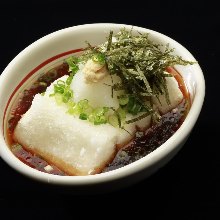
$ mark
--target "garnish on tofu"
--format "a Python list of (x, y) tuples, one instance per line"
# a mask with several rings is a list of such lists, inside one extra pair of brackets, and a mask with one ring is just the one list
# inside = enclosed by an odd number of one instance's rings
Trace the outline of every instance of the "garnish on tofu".
[(142, 111), (144, 115), (128, 121), (125, 123), (130, 123), (152, 114), (155, 121), (160, 118), (157, 112), (153, 109), (152, 98), (155, 97), (159, 100), (159, 95), (165, 95), (167, 104), (170, 104), (170, 100), (166, 82), (166, 77), (173, 77), (165, 70), (169, 67), (176, 65), (184, 65), (193, 64), (196, 62), (187, 61), (178, 56), (173, 54), (174, 50), (173, 48), (169, 48), (169, 45), (156, 44), (149, 39), (149, 34), (143, 34), (141, 33), (133, 34), (131, 29), (130, 32), (124, 28), (113, 37), (113, 32), (111, 31), (106, 42), (93, 48), (88, 42), (88, 46), (80, 57), (79, 59), (83, 62), (87, 63), (92, 61), (97, 63), (100, 67), (100, 69), (106, 67), (110, 75), (114, 75), (115, 74), (120, 77), (121, 81), (122, 82), (112, 85), (113, 96), (115, 91), (123, 90), (126, 98), (125, 101), (119, 96), (119, 102), (122, 108), (132, 115), (136, 115)]

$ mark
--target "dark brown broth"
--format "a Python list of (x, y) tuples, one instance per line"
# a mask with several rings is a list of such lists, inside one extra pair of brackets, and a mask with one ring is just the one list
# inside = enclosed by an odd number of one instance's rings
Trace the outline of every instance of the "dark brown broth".
[[(190, 101), (189, 94), (182, 78), (180, 74), (176, 70), (172, 68), (168, 68), (167, 71), (171, 73), (175, 77), (184, 96), (183, 101), (173, 110), (162, 116), (161, 121), (145, 131), (146, 132), (137, 132), (135, 138), (128, 144), (118, 151), (115, 157), (111, 163), (106, 166), (102, 172), (105, 172), (116, 169), (131, 163), (142, 158), (156, 149), (172, 136), (182, 123), (189, 109)], [(42, 76), (32, 85), (30, 89), (24, 91), (21, 99), (20, 99), (16, 108), (12, 110), (10, 118), (8, 122), (8, 138), (11, 149), (15, 156), (20, 160), (31, 167), (40, 171), (49, 173), (57, 175), (67, 175), (62, 171), (55, 166), (46, 162), (43, 158), (27, 150), (19, 144), (14, 142), (13, 137), (13, 132), (17, 124), (21, 117), (30, 107), (33, 99), (36, 94), (44, 92), (49, 85), (55, 80), (59, 78), (64, 75), (68, 75), (68, 65), (64, 63), (49, 71)], [(44, 168), (49, 165), (54, 169), (47, 172)]]

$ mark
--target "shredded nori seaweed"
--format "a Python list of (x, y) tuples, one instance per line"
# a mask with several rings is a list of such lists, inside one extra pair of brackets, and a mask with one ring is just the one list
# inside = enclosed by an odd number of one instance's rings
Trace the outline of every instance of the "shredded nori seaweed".
[(111, 30), (107, 40), (104, 44), (94, 47), (92, 47), (88, 42), (88, 46), (85, 50), (85, 53), (81, 56), (81, 60), (87, 61), (89, 59), (95, 55), (93, 54), (101, 53), (105, 59), (105, 63), (111, 75), (116, 74), (121, 78), (121, 83), (113, 84), (113, 90), (117, 91), (120, 90), (124, 90), (126, 94), (130, 94), (135, 98), (136, 102), (142, 106), (141, 110), (144, 115), (128, 121), (126, 122), (129, 123), (139, 120), (143, 117), (151, 114), (156, 118), (158, 118), (158, 114), (154, 111), (153, 106), (149, 102), (153, 96), (159, 99), (159, 95), (165, 95), (167, 103), (170, 104), (170, 100), (165, 77), (172, 77), (166, 70), (167, 67), (171, 67), (175, 65), (184, 65), (193, 64), (196, 62), (186, 61), (180, 56), (174, 55), (174, 49), (169, 47), (169, 45), (156, 44), (149, 39), (149, 33), (139, 33), (133, 34), (133, 30), (127, 30), (124, 28), (113, 37), (113, 32)]

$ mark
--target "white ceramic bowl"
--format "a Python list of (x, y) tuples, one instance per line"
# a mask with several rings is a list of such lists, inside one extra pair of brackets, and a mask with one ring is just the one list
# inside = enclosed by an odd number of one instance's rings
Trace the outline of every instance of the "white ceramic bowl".
[[(5, 69), (0, 78), (0, 123), (1, 127), (0, 134), (0, 154), (3, 160), (16, 170), (21, 173), (36, 180), (52, 184), (78, 187), (97, 186), (98, 187), (111, 184), (111, 187), (119, 187), (131, 184), (145, 178), (157, 170), (170, 160), (180, 149), (187, 139), (198, 117), (203, 103), (205, 92), (205, 86), (203, 74), (198, 64), (178, 68), (185, 80), (190, 91), (192, 101), (192, 105), (188, 115), (183, 123), (176, 133), (161, 146), (150, 154), (139, 160), (129, 165), (110, 172), (88, 176), (57, 176), (41, 172), (31, 168), (23, 163), (13, 155), (8, 146), (7, 141), (5, 127), (10, 106), (19, 90), (22, 90), (24, 81), (29, 80), (33, 80), (40, 73), (69, 54), (71, 50), (85, 47), (85, 40), (89, 41), (92, 45), (96, 45), (105, 41), (110, 29), (117, 33), (123, 26), (129, 29), (133, 26), (121, 24), (110, 24), (104, 23), (102, 24), (89, 24), (72, 27), (61, 30), (48, 35), (40, 39), (29, 46), (16, 56)], [(175, 53), (182, 56), (185, 60), (196, 60), (189, 51), (177, 42), (166, 36), (157, 32), (143, 28), (134, 26), (133, 29), (142, 32), (146, 32), (150, 33), (150, 37), (156, 42), (165, 44), (169, 43), (171, 47), (176, 48)]]

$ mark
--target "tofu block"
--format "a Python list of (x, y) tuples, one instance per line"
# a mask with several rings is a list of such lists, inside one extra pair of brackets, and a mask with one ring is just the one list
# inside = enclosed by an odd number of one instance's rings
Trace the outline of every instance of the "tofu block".
[(108, 124), (99, 125), (97, 126), (87, 121), (81, 120), (73, 116), (66, 113), (66, 109), (62, 106), (58, 106), (52, 98), (36, 95), (34, 99), (31, 107), (23, 116), (16, 127), (14, 134), (14, 139), (16, 140), (26, 148), (41, 155), (45, 159), (53, 163), (67, 173), (73, 175), (86, 175), (99, 172), (113, 156), (115, 152), (115, 146), (117, 142), (118, 129)]
[(166, 100), (165, 95), (159, 95), (159, 97), (160, 103), (157, 98), (154, 97), (153, 100), (153, 102), (162, 114), (164, 114), (168, 112), (174, 108), (182, 101), (183, 97), (183, 95), (180, 89), (179, 88), (178, 83), (174, 77), (166, 77), (167, 86), (169, 94), (170, 101), (170, 105), (169, 106)]

